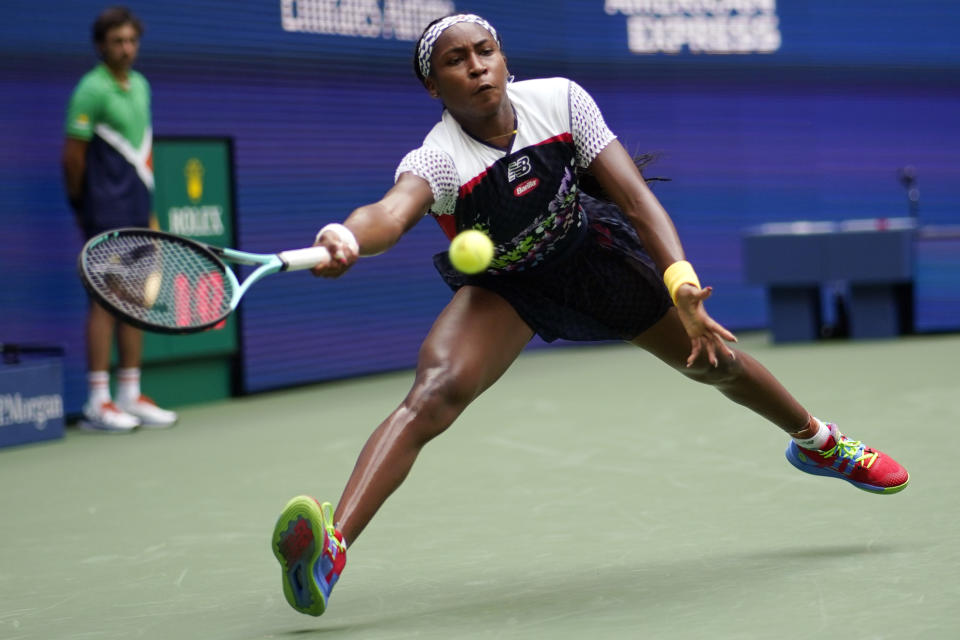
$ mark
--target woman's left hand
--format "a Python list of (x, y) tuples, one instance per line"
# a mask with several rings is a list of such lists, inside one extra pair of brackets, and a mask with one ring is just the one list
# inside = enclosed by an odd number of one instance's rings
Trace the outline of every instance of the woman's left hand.
[(689, 368), (705, 352), (711, 365), (715, 367), (719, 366), (718, 353), (722, 353), (731, 358), (736, 356), (726, 342), (737, 342), (735, 335), (710, 317), (702, 303), (712, 295), (712, 287), (698, 289), (692, 285), (683, 284), (677, 292), (677, 309), (682, 323), (691, 341), (691, 352), (686, 363)]

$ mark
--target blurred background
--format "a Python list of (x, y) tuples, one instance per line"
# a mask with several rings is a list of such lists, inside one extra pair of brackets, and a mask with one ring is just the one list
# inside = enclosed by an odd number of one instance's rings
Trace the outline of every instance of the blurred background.
[[(754, 226), (773, 222), (911, 218), (920, 225), (915, 248), (913, 332), (960, 330), (960, 241), (948, 231), (960, 221), (960, 5), (950, 0), (659, 0), (462, 2), (450, 0), (299, 0), (126, 2), (145, 24), (137, 68), (152, 84), (159, 216), (167, 227), (249, 251), (272, 252), (311, 244), (315, 231), (386, 191), (400, 159), (421, 140), (441, 113), (412, 75), (413, 43), (429, 19), (455, 11), (479, 12), (499, 29), (512, 73), (519, 79), (558, 75), (572, 78), (594, 95), (610, 126), (629, 150), (659, 155), (647, 175), (669, 177), (654, 189), (672, 216), (703, 282), (715, 286), (710, 312), (733, 330), (767, 329), (769, 320), (764, 288), (745, 279), (741, 238)], [(150, 339), (145, 388), (163, 404), (175, 405), (413, 366), (419, 344), (450, 294), (434, 271), (429, 257), (447, 246), (438, 225), (427, 219), (386, 256), (363, 261), (340, 282), (318, 281), (303, 273), (274, 277), (252, 289), (237, 315), (214, 336)], [(77, 414), (85, 396), (83, 325), (86, 301), (74, 264), (82, 241), (63, 193), (60, 166), (66, 104), (79, 77), (97, 63), (89, 27), (106, 2), (6, 0), (0, 45), (0, 342), (62, 347), (65, 413)]]

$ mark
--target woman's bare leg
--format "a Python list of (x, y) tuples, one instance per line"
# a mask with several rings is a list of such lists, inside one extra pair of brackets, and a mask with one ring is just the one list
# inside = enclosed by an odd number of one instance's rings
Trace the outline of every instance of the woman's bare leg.
[(690, 367), (686, 367), (686, 360), (690, 353), (691, 343), (674, 307), (659, 322), (630, 342), (646, 350), (693, 380), (712, 385), (733, 401), (750, 409), (769, 420), (791, 435), (802, 433), (809, 427), (810, 414), (763, 365), (746, 353), (736, 350), (734, 359), (718, 351), (718, 367), (713, 367), (704, 355)]
[(403, 401), (372, 434), (363, 448), (338, 504), (334, 521), (348, 542), (353, 543), (383, 503), (404, 480), (423, 446), (450, 426), (465, 408), (504, 373), (533, 336), (533, 332), (502, 297), (488, 290), (469, 286), (460, 289), (437, 319), (421, 347), (413, 386)]

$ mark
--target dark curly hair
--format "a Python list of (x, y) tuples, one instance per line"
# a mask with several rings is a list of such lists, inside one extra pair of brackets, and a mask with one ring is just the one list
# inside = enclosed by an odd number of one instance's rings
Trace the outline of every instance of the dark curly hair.
[[(601, 185), (594, 174), (588, 169), (578, 169), (577, 174), (578, 182), (580, 189), (595, 198), (609, 202), (611, 199), (609, 195)], [(662, 177), (648, 177), (643, 173), (647, 167), (657, 159), (656, 154), (650, 153), (642, 153), (638, 154), (633, 154), (631, 158), (641, 175), (648, 184), (655, 182), (663, 182), (670, 181), (670, 178)]]
[(126, 24), (132, 25), (137, 32), (138, 36), (142, 36), (144, 32), (144, 28), (142, 23), (127, 7), (121, 6), (113, 6), (105, 9), (101, 12), (92, 25), (91, 32), (93, 42), (98, 45), (103, 44), (109, 31)]

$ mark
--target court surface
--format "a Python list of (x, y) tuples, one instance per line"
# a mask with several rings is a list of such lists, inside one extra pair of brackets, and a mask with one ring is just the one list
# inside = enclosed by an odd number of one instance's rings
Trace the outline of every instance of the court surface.
[(814, 413), (901, 460), (912, 473), (911, 487), (897, 496), (872, 496), (840, 481), (803, 475), (784, 461), (785, 438), (777, 429), (707, 388), (687, 381), (636, 348), (614, 345), (529, 352), (445, 434), (425, 448), (412, 474), (350, 550), (347, 567), (323, 618), (304, 617), (287, 607), (269, 542), (275, 518), (289, 497), (304, 492), (335, 502), (368, 432), (401, 400), (413, 376), (407, 371), (185, 408), (175, 429), (112, 436), (69, 430), (64, 441), (0, 451), (0, 639), (511, 638), (742, 638), (943, 639), (960, 637), (960, 489), (956, 461), (958, 448), (960, 335), (922, 336), (878, 342), (836, 342), (774, 347), (759, 334), (744, 336), (742, 345), (776, 374)]

